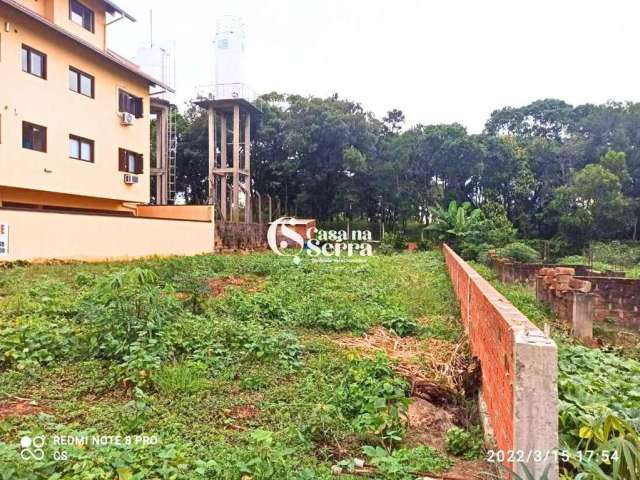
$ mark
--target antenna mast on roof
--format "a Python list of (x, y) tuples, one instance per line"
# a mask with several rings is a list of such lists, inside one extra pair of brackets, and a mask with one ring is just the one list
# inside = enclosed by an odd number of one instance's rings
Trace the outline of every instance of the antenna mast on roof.
[(150, 47), (153, 48), (153, 11), (154, 10), (150, 9)]

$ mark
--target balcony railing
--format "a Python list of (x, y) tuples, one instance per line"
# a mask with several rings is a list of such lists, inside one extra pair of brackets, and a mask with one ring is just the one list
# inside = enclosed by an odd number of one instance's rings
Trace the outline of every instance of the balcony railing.
[(228, 84), (206, 85), (196, 87), (196, 97), (199, 99), (221, 100), (236, 99), (243, 99), (251, 103), (255, 103), (257, 96), (254, 90), (242, 83), (230, 83)]

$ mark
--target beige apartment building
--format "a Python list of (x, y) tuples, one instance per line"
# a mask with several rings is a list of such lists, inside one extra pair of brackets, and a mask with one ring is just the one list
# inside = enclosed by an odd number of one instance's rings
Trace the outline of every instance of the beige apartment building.
[[(209, 206), (153, 206), (148, 203), (167, 203), (167, 103), (153, 96), (171, 89), (143, 72), (138, 66), (107, 49), (108, 24), (135, 19), (109, 0), (0, 0), (0, 261), (47, 259), (96, 259), (131, 258), (148, 255), (192, 254), (213, 251), (215, 230), (213, 208)], [(151, 165), (151, 115), (157, 116), (155, 165)]]
[(137, 66), (106, 49), (107, 22), (134, 19), (109, 0), (0, 0), (0, 204), (4, 206), (133, 212), (133, 204), (148, 203), (150, 199), (150, 141), (151, 87), (157, 91), (169, 88), (144, 73)]

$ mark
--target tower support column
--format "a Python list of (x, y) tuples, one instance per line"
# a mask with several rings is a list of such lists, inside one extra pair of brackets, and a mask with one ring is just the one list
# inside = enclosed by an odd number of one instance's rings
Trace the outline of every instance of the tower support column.
[(245, 185), (246, 198), (245, 207), (245, 223), (252, 223), (253, 220), (252, 215), (252, 206), (251, 183), (251, 141), (250, 143), (251, 135), (251, 115), (248, 111), (246, 114), (244, 129), (244, 169), (246, 172), (244, 185)]

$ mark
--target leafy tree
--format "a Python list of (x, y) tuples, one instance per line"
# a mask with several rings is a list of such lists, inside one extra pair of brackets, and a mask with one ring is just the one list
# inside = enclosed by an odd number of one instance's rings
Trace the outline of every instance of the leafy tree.
[(624, 230), (628, 225), (627, 215), (629, 203), (623, 196), (619, 177), (599, 164), (590, 164), (576, 174), (573, 183), (568, 186), (559, 187), (549, 207), (549, 216), (558, 218), (560, 232), (577, 244), (582, 244), (587, 238), (606, 238), (614, 236)]

